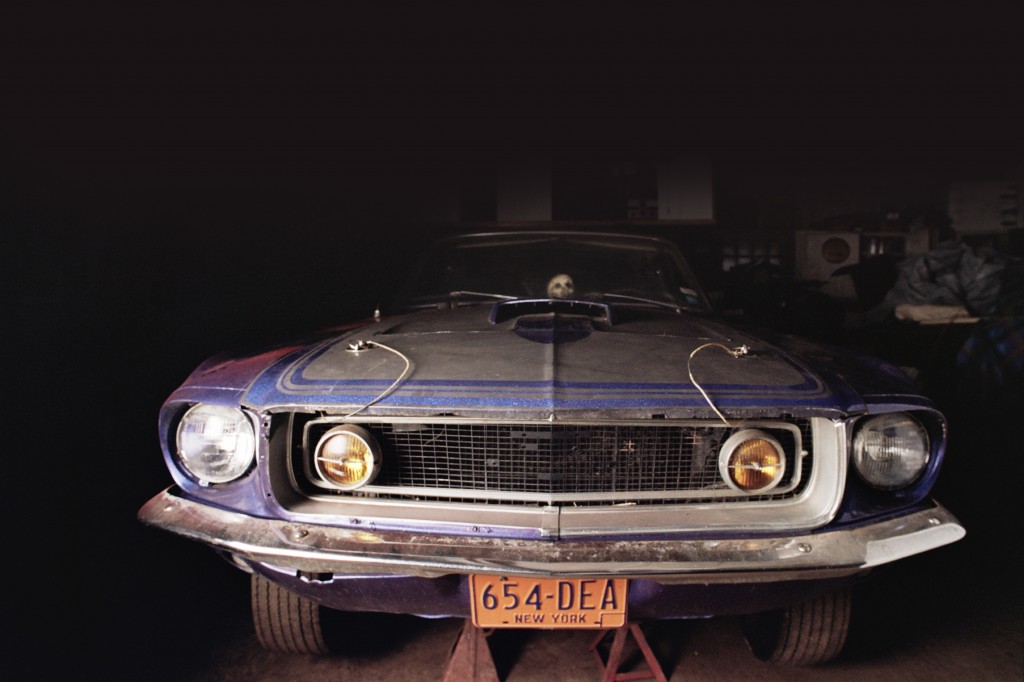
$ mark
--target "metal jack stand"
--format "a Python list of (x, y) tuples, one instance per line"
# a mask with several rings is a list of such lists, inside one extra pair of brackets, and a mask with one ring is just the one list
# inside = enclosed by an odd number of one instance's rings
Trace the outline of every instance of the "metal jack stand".
[(500, 682), (490, 649), (486, 639), (494, 631), (481, 629), (474, 626), (471, 620), (466, 620), (458, 639), (453, 647), (442, 682)]
[[(659, 682), (667, 682), (667, 679), (652, 651), (638, 623), (631, 622), (612, 630), (604, 630), (592, 643), (589, 648), (595, 654), (602, 672), (601, 682), (622, 682), (636, 680), (655, 680)], [(626, 638), (630, 633), (643, 655), (649, 668), (644, 671), (621, 673), (617, 671), (622, 663)], [(603, 659), (598, 647), (610, 632), (615, 632), (607, 660)]]

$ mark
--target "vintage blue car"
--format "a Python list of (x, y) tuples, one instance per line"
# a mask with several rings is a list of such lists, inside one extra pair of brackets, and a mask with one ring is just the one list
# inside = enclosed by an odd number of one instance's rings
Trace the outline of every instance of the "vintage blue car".
[(965, 535), (955, 516), (929, 497), (947, 446), (946, 420), (898, 369), (884, 363), (788, 337), (772, 338), (735, 330), (716, 318), (680, 252), (667, 240), (619, 234), (525, 231), (469, 235), (444, 240), (426, 253), (391, 311), (305, 340), (252, 354), (219, 356), (202, 364), (166, 401), (159, 416), (160, 443), (174, 483), (139, 510), (142, 522), (209, 545), (251, 576), (253, 618), (260, 643), (277, 650), (320, 654), (329, 650), (321, 609), (385, 612), (469, 619), (479, 628), (612, 628), (647, 620), (749, 614), (747, 636), (757, 657), (782, 663), (815, 664), (835, 658), (847, 637), (852, 584), (878, 566), (954, 542)]

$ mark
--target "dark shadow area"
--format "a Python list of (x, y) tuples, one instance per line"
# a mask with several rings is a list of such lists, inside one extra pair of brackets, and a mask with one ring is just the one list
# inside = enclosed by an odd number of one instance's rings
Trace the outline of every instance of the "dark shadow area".
[[(1021, 610), (1021, 586), (1010, 551), (1017, 541), (1021, 384), (996, 389), (957, 365), (971, 329), (887, 326), (846, 333), (846, 310), (768, 263), (722, 272), (722, 233), (761, 231), (767, 179), (821, 177), (843, 192), (849, 176), (874, 178), (878, 167), (944, 181), (1019, 153), (1020, 118), (1002, 99), (1018, 79), (999, 50), (1016, 50), (1016, 24), (991, 16), (964, 34), (959, 10), (950, 36), (872, 20), (859, 49), (843, 57), (825, 21), (791, 44), (744, 16), (747, 33), (772, 34), (754, 45), (730, 16), (694, 45), (696, 29), (641, 12), (632, 22), (592, 35), (576, 11), (565, 25), (524, 16), (514, 39), (498, 46), (491, 39), (505, 18), (452, 22), (456, 42), (415, 18), (404, 32), (386, 20), (322, 22), (320, 36), (285, 31), (269, 6), (193, 17), (178, 8), (60, 7), (25, 2), (2, 26), (6, 103), (0, 115), (0, 237), (6, 401), (4, 454), (7, 590), (0, 657), (8, 679), (184, 680), (218, 670), (231, 643), (251, 644), (248, 578), (204, 547), (141, 525), (134, 516), (145, 501), (171, 483), (157, 440), (157, 415), (163, 401), (204, 359), (224, 351), (254, 348), (366, 317), (390, 302), (418, 253), (457, 222), (495, 219), (495, 159), (533, 153), (576, 160), (706, 154), (716, 163), (716, 224), (643, 226), (684, 246), (699, 274), (747, 324), (834, 342), (919, 370), (918, 380), (948, 415), (952, 440), (935, 493), (968, 527), (965, 541), (893, 566), (859, 588), (847, 661), (882, 660), (933, 635), (954, 637), (960, 622)], [(339, 614), (340, 648), (358, 659), (392, 655), (433, 625), (412, 617)], [(416, 202), (432, 203), (435, 174), (462, 174), (466, 188), (447, 222), (416, 223)], [(666, 671), (685, 656), (699, 623), (645, 625)], [(498, 668), (507, 673), (538, 635), (507, 631), (493, 636)], [(877, 301), (893, 276), (880, 260), (878, 272), (855, 272), (864, 303)], [(985, 45), (984, 58), (945, 58), (948, 45)], [(790, 232), (798, 203), (783, 195), (779, 231)], [(575, 218), (594, 207), (555, 204), (557, 216)], [(605, 210), (606, 192), (597, 192), (598, 216), (622, 215), (622, 202)]]
[(495, 668), (500, 680), (506, 680), (515, 665), (520, 659), (525, 651), (538, 636), (538, 631), (509, 629), (496, 629), (487, 637), (487, 641)]
[(378, 659), (392, 655), (409, 641), (414, 639), (433, 626), (431, 620), (411, 616), (368, 612), (350, 613), (322, 609), (321, 616), (326, 640), (332, 656), (349, 659)]

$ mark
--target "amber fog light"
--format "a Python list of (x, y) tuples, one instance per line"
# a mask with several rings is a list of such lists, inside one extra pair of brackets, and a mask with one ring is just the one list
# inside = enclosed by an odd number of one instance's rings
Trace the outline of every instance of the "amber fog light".
[(345, 490), (351, 490), (372, 482), (378, 472), (380, 461), (380, 449), (370, 433), (359, 427), (347, 425), (330, 429), (319, 441), (314, 452), (314, 465), (317, 473), (321, 479), (333, 487)]
[(719, 455), (719, 467), (721, 476), (731, 488), (742, 492), (753, 493), (765, 492), (777, 486), (785, 473), (785, 456), (782, 446), (772, 437), (761, 431), (748, 429), (737, 432), (726, 440)]

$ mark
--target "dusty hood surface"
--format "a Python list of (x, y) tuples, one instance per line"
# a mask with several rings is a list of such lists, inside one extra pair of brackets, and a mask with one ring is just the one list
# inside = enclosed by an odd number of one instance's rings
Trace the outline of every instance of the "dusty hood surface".
[[(515, 317), (496, 323), (491, 321), (492, 305), (476, 305), (443, 310), (432, 310), (390, 318), (292, 352), (279, 359), (250, 385), (242, 402), (261, 408), (306, 405), (357, 409), (393, 389), (365, 412), (369, 414), (491, 414), (536, 418), (616, 413), (624, 418), (711, 416), (714, 412), (689, 377), (688, 361), (694, 350), (706, 344), (748, 345), (751, 354), (737, 359), (715, 345), (700, 349), (689, 364), (695, 379), (719, 408), (738, 416), (782, 408), (849, 411), (860, 404), (850, 389), (811, 371), (804, 363), (771, 345), (704, 318), (671, 312), (631, 310), (615, 316), (614, 324), (584, 316), (553, 313)], [(377, 347), (355, 353), (348, 347), (357, 340), (381, 343), (397, 353)], [(404, 370), (407, 376), (392, 388)]]

